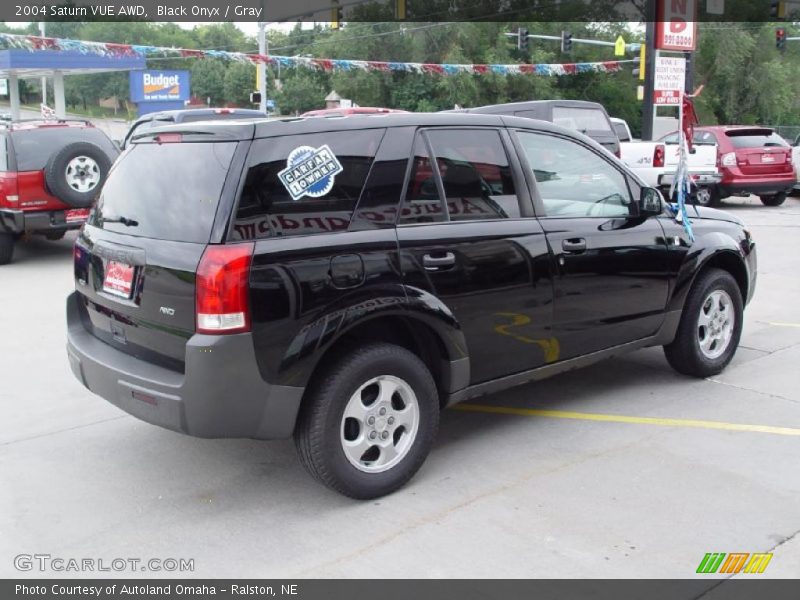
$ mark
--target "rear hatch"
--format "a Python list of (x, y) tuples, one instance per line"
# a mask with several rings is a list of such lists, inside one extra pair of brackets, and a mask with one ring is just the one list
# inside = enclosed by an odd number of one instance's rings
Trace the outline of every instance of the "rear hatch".
[(744, 128), (726, 131), (726, 134), (733, 146), (736, 157), (736, 163), (743, 175), (761, 176), (776, 175), (785, 175), (791, 173), (793, 168), (791, 161), (791, 148), (784, 140), (771, 129), (763, 128)]
[[(247, 152), (245, 146), (232, 135), (161, 133), (156, 130), (140, 137), (114, 166), (88, 222), (81, 232), (75, 246), (75, 270), (76, 288), (82, 298), (84, 325), (98, 338), (124, 352), (168, 368), (183, 371), (186, 341), (195, 333), (195, 282), (198, 265), (208, 244), (216, 237), (215, 221), (226, 220), (241, 170), (242, 154)], [(237, 126), (239, 133), (252, 135), (253, 127)]]

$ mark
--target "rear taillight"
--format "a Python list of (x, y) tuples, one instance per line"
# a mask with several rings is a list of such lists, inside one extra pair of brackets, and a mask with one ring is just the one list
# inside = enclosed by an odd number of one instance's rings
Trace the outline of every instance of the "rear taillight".
[(665, 163), (665, 146), (662, 144), (656, 144), (654, 148), (653, 161), (653, 167), (664, 167)]
[(249, 275), (254, 247), (254, 243), (245, 243), (231, 245), (207, 246), (199, 263), (196, 280), (196, 329), (198, 333), (216, 334), (221, 333), (238, 333), (250, 330), (249, 292)]
[(215, 114), (233, 114), (234, 111), (231, 109), (215, 109)]
[(728, 167), (737, 165), (736, 154), (735, 152), (728, 152), (730, 153), (723, 154), (720, 158), (720, 164), (723, 166), (728, 166)]

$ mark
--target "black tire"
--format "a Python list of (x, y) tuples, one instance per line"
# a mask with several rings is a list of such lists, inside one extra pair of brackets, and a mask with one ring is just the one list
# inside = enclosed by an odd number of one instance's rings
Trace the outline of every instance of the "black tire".
[[(314, 380), (301, 408), (295, 435), (296, 446), (300, 460), (313, 477), (330, 488), (352, 498), (369, 499), (386, 495), (402, 487), (419, 469), (429, 453), (438, 430), (439, 412), (438, 392), (430, 372), (418, 357), (402, 347), (385, 343), (371, 343), (354, 349), (326, 367)], [(408, 385), (416, 397), (419, 418), (417, 431), (399, 462), (382, 472), (364, 472), (351, 463), (342, 445), (345, 429), (344, 412), (355, 393), (365, 384), (382, 375), (398, 378)], [(367, 435), (368, 424), (357, 421), (360, 434)]]
[[(673, 369), (683, 374), (702, 378), (720, 373), (728, 364), (735, 354), (741, 334), (743, 321), (743, 301), (740, 290), (734, 278), (726, 271), (714, 268), (703, 271), (693, 285), (686, 300), (676, 336), (672, 343), (663, 347), (666, 357)], [(731, 300), (734, 320), (731, 336), (725, 349), (718, 357), (710, 358), (704, 354), (700, 347), (698, 321), (702, 307), (711, 293), (718, 290), (725, 291)]]
[(765, 206), (774, 207), (782, 205), (786, 199), (787, 195), (786, 191), (778, 194), (766, 196), (760, 196), (760, 200)]
[[(52, 195), (69, 205), (76, 208), (88, 208), (97, 196), (108, 174), (111, 164), (111, 160), (99, 146), (88, 142), (75, 142), (64, 147), (52, 155), (45, 168), (45, 179), (48, 190)], [(76, 158), (90, 159), (84, 162), (90, 167), (86, 171), (87, 176), (99, 176), (99, 180), (89, 189), (85, 191), (80, 191), (71, 186), (68, 180), (67, 169), (71, 162)]]
[(7, 233), (0, 233), (0, 265), (4, 265), (9, 263), (12, 261), (14, 249), (14, 236)]
[(795, 197), (800, 196), (800, 187), (794, 187), (793, 189), (789, 191), (789, 195)]
[(65, 237), (66, 231), (57, 231), (53, 232), (49, 232), (45, 234), (46, 239), (50, 241), (59, 241)]

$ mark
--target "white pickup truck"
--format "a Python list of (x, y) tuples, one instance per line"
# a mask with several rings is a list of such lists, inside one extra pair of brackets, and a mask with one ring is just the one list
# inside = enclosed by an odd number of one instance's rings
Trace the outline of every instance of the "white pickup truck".
[[(621, 160), (637, 173), (648, 186), (659, 188), (667, 195), (677, 168), (679, 150), (677, 133), (670, 134), (657, 141), (647, 142), (632, 140), (627, 123), (621, 119), (611, 118), (612, 123), (620, 139), (620, 150)], [(722, 179), (717, 167), (717, 145), (695, 141), (693, 151), (689, 157), (689, 170), (695, 185), (690, 200), (700, 205), (711, 205), (714, 196), (708, 191)]]

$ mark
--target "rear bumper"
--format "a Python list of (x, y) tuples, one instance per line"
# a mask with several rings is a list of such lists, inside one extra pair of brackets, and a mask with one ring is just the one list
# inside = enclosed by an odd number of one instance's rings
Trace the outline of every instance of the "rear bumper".
[(186, 344), (185, 374), (143, 361), (109, 346), (89, 333), (84, 322), (77, 292), (67, 297), (67, 351), (72, 372), (84, 386), (126, 412), (146, 422), (197, 437), (275, 439), (286, 438), (292, 435), (304, 388), (270, 385), (260, 377), (251, 334), (219, 336), (195, 335)]
[[(719, 184), (719, 183), (723, 177), (718, 173), (713, 172), (701, 173), (690, 173), (690, 175), (694, 184), (698, 186), (709, 186)], [(669, 187), (672, 185), (675, 173), (665, 173), (659, 177), (659, 187)]]
[(729, 180), (723, 180), (718, 187), (723, 197), (742, 194), (767, 195), (772, 195), (791, 191), (797, 181), (793, 176), (788, 178), (764, 181)]
[(11, 209), (0, 209), (0, 233), (20, 234), (26, 232), (51, 232), (78, 229), (83, 225), (83, 221), (66, 223), (65, 211), (61, 210), (51, 211), (40, 211), (34, 212)]

